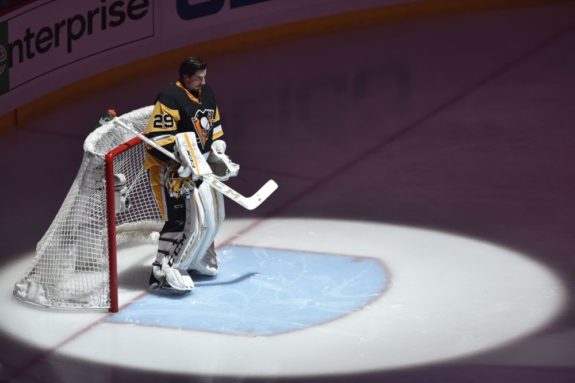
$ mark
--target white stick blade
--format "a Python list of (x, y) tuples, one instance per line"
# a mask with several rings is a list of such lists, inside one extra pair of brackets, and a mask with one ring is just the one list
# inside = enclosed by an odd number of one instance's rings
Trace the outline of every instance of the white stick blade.
[(278, 184), (273, 180), (268, 180), (254, 195), (245, 200), (245, 205), (246, 209), (251, 210), (255, 209), (257, 207), (264, 201), (278, 188)]

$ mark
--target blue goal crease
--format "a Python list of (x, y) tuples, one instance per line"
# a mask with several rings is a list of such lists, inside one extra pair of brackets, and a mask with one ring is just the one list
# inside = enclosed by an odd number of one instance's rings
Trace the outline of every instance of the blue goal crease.
[(254, 336), (272, 335), (299, 330), (331, 321), (359, 310), (382, 295), (388, 284), (389, 277), (380, 261), (374, 258), (228, 245), (219, 250), (221, 259), (220, 272), (215, 277), (193, 276), (197, 287), (189, 294), (173, 297), (155, 294), (148, 294), (107, 319), (109, 323), (121, 323), (228, 334)]

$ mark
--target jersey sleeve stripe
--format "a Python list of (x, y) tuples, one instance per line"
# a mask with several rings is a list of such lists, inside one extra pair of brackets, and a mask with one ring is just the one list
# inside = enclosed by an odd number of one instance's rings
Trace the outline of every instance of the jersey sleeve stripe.
[(212, 140), (214, 140), (222, 136), (223, 136), (223, 130), (221, 125), (219, 125), (213, 128)]

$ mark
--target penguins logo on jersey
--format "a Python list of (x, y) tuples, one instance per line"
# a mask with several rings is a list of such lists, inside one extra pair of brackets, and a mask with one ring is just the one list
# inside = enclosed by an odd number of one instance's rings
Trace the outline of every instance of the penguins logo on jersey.
[(205, 146), (205, 143), (213, 126), (214, 121), (214, 117), (215, 111), (210, 109), (203, 110), (198, 110), (192, 118), (192, 122), (195, 128), (199, 142), (203, 146)]

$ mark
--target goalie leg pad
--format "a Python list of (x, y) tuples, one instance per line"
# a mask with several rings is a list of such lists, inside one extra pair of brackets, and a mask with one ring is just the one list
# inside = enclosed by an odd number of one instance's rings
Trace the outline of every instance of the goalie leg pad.
[(186, 261), (187, 249), (194, 244), (198, 234), (195, 205), (193, 201), (197, 197), (194, 191), (192, 198), (169, 199), (169, 220), (165, 223), (160, 235), (156, 259), (153, 265), (152, 273), (150, 277), (150, 288), (155, 289), (184, 291), (190, 291), (194, 286), (192, 279), (186, 271), (182, 272), (179, 266), (181, 263)]
[[(160, 234), (157, 257), (155, 262), (157, 275), (151, 282), (164, 287), (166, 282), (174, 288), (183, 290), (193, 288), (193, 282), (184, 277), (190, 272), (206, 275), (215, 275), (219, 268), (219, 258), (212, 245), (219, 228), (225, 217), (225, 212), (223, 196), (212, 188), (206, 183), (202, 183), (192, 194), (191, 198), (185, 199), (171, 199), (170, 220), (166, 222)], [(177, 269), (178, 273), (173, 273), (171, 269)]]
[(199, 234), (196, 245), (192, 250), (193, 254), (188, 255), (186, 263), (182, 263), (181, 267), (185, 267), (189, 272), (207, 275), (214, 275), (218, 272), (219, 266), (219, 258), (213, 246), (214, 239), (224, 219), (225, 215), (223, 196), (218, 192), (209, 187), (205, 182), (198, 189), (198, 194), (197, 205), (198, 216), (201, 221)]

